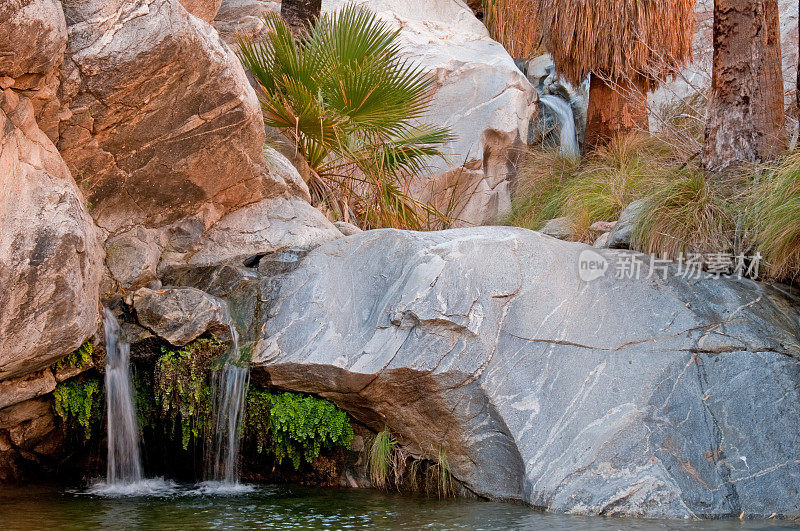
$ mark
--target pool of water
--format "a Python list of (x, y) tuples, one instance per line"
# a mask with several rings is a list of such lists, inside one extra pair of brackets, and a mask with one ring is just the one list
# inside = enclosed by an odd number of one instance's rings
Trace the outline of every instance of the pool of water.
[(280, 486), (254, 486), (227, 490), (214, 484), (186, 485), (153, 481), (135, 495), (97, 485), (89, 489), (73, 490), (50, 486), (0, 487), (0, 530), (54, 529), (236, 529), (247, 528), (272, 529), (503, 529), (637, 530), (642, 529), (790, 529), (790, 523), (773, 521), (741, 521), (737, 519), (706, 521), (669, 521), (563, 516), (542, 513), (521, 505), (459, 499), (442, 500), (364, 490), (308, 488)]

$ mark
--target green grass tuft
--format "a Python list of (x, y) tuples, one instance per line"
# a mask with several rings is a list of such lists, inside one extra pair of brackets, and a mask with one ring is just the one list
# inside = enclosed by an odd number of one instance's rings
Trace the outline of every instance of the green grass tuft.
[(392, 461), (392, 455), (398, 443), (392, 436), (387, 426), (376, 435), (371, 447), (368, 460), (369, 475), (374, 486), (380, 489), (386, 489), (389, 483), (390, 466)]
[(800, 276), (800, 152), (796, 151), (786, 156), (772, 171), (765, 174), (762, 181), (753, 188), (751, 198), (753, 212), (752, 223), (756, 237), (756, 248), (763, 256), (767, 264), (767, 274), (772, 278), (788, 281), (796, 281)]
[(668, 182), (657, 187), (648, 194), (636, 222), (632, 237), (632, 248), (642, 252), (674, 260), (692, 253), (732, 253), (735, 223), (729, 210), (730, 206), (718, 188), (699, 171), (685, 170)]
[(679, 165), (671, 160), (669, 147), (654, 138), (642, 135), (630, 135), (617, 138), (582, 161), (550, 151), (533, 150), (528, 154), (519, 171), (517, 188), (511, 214), (505, 224), (540, 230), (547, 220), (566, 216), (571, 226), (574, 240), (591, 243), (590, 225), (597, 221), (615, 221), (629, 203), (646, 195), (653, 187), (671, 180)]

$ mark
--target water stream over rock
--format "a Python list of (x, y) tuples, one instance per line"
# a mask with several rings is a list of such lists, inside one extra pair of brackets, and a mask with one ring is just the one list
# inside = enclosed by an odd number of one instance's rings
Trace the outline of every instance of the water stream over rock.
[(232, 344), (229, 356), (221, 369), (214, 372), (212, 376), (212, 402), (214, 406), (212, 430), (212, 438), (206, 465), (206, 475), (208, 480), (221, 483), (228, 486), (239, 484), (239, 453), (247, 392), (250, 377), (249, 360), (243, 363), (239, 359), (239, 351), (238, 336), (235, 327), (231, 325)]
[(108, 450), (107, 467), (107, 486), (134, 483), (142, 479), (139, 433), (136, 417), (133, 390), (130, 374), (130, 345), (120, 338), (120, 325), (113, 313), (109, 309), (103, 308), (103, 321), (106, 349), (106, 367), (105, 378), (106, 400), (108, 418), (107, 427)]
[(579, 156), (580, 154), (577, 138), (573, 111), (570, 104), (557, 96), (547, 94), (540, 96), (539, 101), (554, 113), (556, 118), (559, 123), (560, 133), (560, 140), (559, 144), (561, 153), (575, 156)]

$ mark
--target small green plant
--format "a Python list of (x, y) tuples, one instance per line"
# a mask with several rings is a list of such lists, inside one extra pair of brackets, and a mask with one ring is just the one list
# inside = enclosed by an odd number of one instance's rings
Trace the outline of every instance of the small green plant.
[(53, 393), (55, 410), (68, 426), (79, 426), (86, 440), (90, 439), (100, 422), (102, 413), (102, 403), (101, 384), (99, 378), (76, 378), (59, 383)]
[(756, 237), (756, 249), (763, 255), (768, 267), (767, 272), (771, 277), (782, 280), (795, 281), (800, 277), (800, 152), (796, 151), (788, 155), (772, 171), (765, 174), (762, 181), (754, 186), (750, 197), (753, 211), (752, 224)]
[(333, 14), (324, 13), (305, 36), (295, 39), (283, 19), (278, 14), (265, 17), (266, 35), (262, 41), (240, 39), (240, 59), (252, 73), (262, 89), (261, 101), (265, 123), (278, 129), (307, 161), (309, 168), (308, 183), (314, 202), (335, 211), (335, 217), (348, 221), (352, 211), (363, 227), (422, 228), (425, 217), (436, 210), (411, 198), (407, 192), (409, 179), (426, 170), (429, 158), (442, 156), (440, 146), (452, 139), (449, 129), (422, 123), (422, 118), (430, 103), (433, 79), (420, 68), (402, 57), (398, 33), (370, 12), (354, 5), (348, 5)]
[(87, 340), (77, 349), (72, 352), (62, 359), (52, 365), (53, 370), (57, 372), (66, 369), (81, 369), (89, 367), (92, 363), (93, 345), (91, 340)]
[(268, 452), (275, 456), (276, 463), (281, 464), (285, 458), (291, 461), (296, 470), (304, 463), (311, 463), (323, 449), (332, 449), (338, 446), (348, 447), (354, 435), (348, 415), (329, 401), (310, 396), (305, 396), (293, 393), (274, 394), (257, 390), (251, 390), (248, 397), (248, 406), (246, 426), (249, 434), (256, 439), (258, 451), (262, 453)]
[(270, 436), (270, 411), (272, 407), (272, 394), (266, 391), (251, 388), (248, 392), (245, 428), (248, 435), (253, 438), (256, 444), (256, 450), (258, 454), (269, 452), (271, 443)]
[(173, 350), (162, 346), (162, 355), (157, 362), (154, 373), (155, 403), (162, 417), (171, 420), (174, 426), (180, 425), (183, 449), (187, 449), (191, 439), (200, 437), (210, 425), (210, 421), (212, 414), (211, 393), (208, 381), (210, 363), (225, 351), (225, 346), (215, 339), (201, 338), (182, 348)]
[(456, 491), (454, 482), (450, 470), (450, 468), (446, 453), (443, 448), (440, 448), (437, 453), (437, 460), (435, 464), (432, 468), (435, 474), (437, 495), (441, 498), (454, 496)]
[(380, 489), (387, 488), (393, 454), (398, 443), (392, 436), (387, 426), (376, 435), (372, 444), (368, 458), (368, 467), (371, 480), (374, 486)]
[(718, 253), (731, 252), (733, 243), (732, 238), (735, 224), (728, 210), (728, 206), (724, 198), (711, 181), (700, 172), (687, 169), (672, 180), (655, 188), (644, 200), (644, 204), (636, 220), (636, 224), (632, 237), (632, 247), (646, 253), (675, 260), (690, 253)]

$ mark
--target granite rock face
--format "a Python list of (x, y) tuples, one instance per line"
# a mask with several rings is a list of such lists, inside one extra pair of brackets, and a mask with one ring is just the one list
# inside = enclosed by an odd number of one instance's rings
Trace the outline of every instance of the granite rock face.
[(186, 10), (193, 15), (207, 22), (212, 22), (217, 14), (221, 6), (222, 0), (179, 0)]
[(52, 142), (36, 125), (32, 101), (7, 88), (0, 96), (0, 215), (3, 225), (0, 235), (0, 376), (0, 380), (23, 375), (43, 368), (78, 347), (97, 328), (100, 273), (104, 256), (97, 238), (97, 232), (84, 205), (84, 199)]
[(59, 82), (59, 68), (62, 62), (67, 40), (67, 27), (61, 4), (58, 0), (0, 0), (0, 90), (12, 88), (19, 94), (31, 100), (39, 127), (55, 142), (57, 138), (60, 103), (56, 100)]
[[(262, 297), (262, 337), (254, 351), (254, 369), (279, 388), (314, 393), (330, 399), (376, 430), (386, 425), (413, 454), (430, 458), (443, 449), (457, 479), (480, 496), (517, 499), (561, 513), (662, 517), (793, 514), (800, 510), (800, 360), (798, 300), (747, 280), (704, 278), (688, 282), (671, 271), (648, 276), (647, 257), (627, 251), (601, 250), (520, 229), (489, 227), (424, 233), (383, 230), (362, 232), (312, 250), (294, 270), (273, 277), (272, 295)], [(641, 261), (642, 278), (617, 278), (614, 265), (634, 258)], [(595, 279), (580, 274), (579, 263), (608, 263)]]
[(281, 0), (223, 0), (220, 9), (214, 21), (214, 25), (225, 42), (235, 45), (238, 35), (249, 38), (261, 38), (265, 32), (264, 16), (270, 13), (280, 13)]
[(309, 192), (296, 171), (279, 153), (264, 153), (265, 136), (259, 102), (238, 59), (210, 25), (187, 12), (176, 0), (137, 0), (132, 2), (91, 0), (66, 6), (69, 36), (60, 94), (65, 113), (57, 146), (88, 199), (93, 217), (107, 241), (109, 273), (116, 287), (135, 289), (153, 282), (162, 268), (191, 260), (220, 263), (287, 246), (313, 245), (339, 236), (337, 229), (305, 201)]
[(264, 168), (262, 145), (265, 138), (258, 101), (238, 60), (209, 25), (187, 13), (176, 0), (101, 1), (71, 3), (66, 10), (69, 25), (69, 40), (61, 90), (62, 103), (69, 106), (70, 117), (62, 124), (58, 147), (78, 183), (85, 189), (96, 223), (111, 234), (138, 225), (161, 227), (198, 214), (207, 228), (231, 210), (283, 193), (287, 183)]

